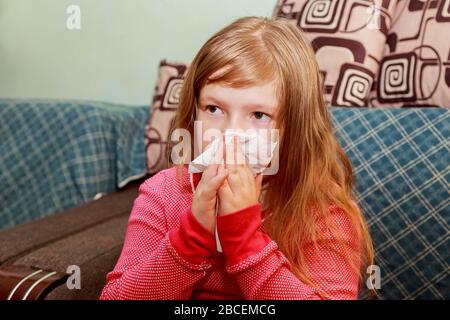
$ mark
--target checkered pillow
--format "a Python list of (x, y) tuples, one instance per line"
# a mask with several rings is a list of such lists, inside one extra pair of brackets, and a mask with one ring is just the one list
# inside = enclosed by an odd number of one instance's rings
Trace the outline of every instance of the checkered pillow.
[(413, 108), (397, 109), (331, 108), (336, 134), (352, 163), (357, 182), (355, 191), (360, 205), (366, 215), (375, 244), (376, 254), (376, 263), (381, 269), (381, 286), (380, 293), (384, 299), (450, 299), (449, 263), (450, 259), (449, 220), (450, 220), (448, 187), (450, 178), (449, 166), (450, 114), (446, 109), (432, 108), (421, 109)]

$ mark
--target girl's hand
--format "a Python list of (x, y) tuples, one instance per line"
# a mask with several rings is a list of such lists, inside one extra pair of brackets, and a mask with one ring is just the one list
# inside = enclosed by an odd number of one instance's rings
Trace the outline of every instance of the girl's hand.
[(216, 214), (215, 209), (217, 192), (220, 186), (227, 177), (228, 173), (223, 164), (219, 164), (223, 156), (223, 144), (221, 140), (215, 159), (212, 164), (209, 165), (203, 173), (201, 179), (198, 184), (193, 198), (192, 209), (192, 213), (203, 226), (213, 234), (214, 234), (216, 221)]
[(262, 174), (258, 174), (255, 178), (253, 175), (247, 164), (245, 162), (245, 157), (242, 152), (240, 143), (235, 136), (232, 143), (226, 146), (226, 167), (228, 171), (228, 177), (224, 181), (218, 192), (220, 201), (219, 202), (219, 215), (225, 215), (248, 207), (257, 204), (260, 195), (262, 182)]

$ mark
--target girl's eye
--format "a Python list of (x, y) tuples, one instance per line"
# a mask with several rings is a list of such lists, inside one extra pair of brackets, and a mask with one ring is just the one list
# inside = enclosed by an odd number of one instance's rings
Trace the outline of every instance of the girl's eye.
[(262, 112), (254, 112), (255, 117), (257, 120), (268, 121), (271, 119), (270, 116)]
[(212, 114), (217, 114), (216, 111), (219, 110), (219, 111), (222, 110), (218, 107), (214, 105), (207, 105), (206, 108), (207, 111)]

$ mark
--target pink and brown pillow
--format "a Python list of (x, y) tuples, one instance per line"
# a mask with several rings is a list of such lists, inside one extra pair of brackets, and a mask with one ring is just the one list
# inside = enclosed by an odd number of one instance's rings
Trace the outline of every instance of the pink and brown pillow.
[(450, 107), (450, 1), (432, 1), (405, 0), (397, 2), (392, 25), (388, 35), (383, 58), (380, 63), (379, 72), (371, 94), (369, 106), (376, 107), (398, 107), (427, 106)]
[(169, 135), (172, 127), (179, 101), (179, 96), (184, 76), (189, 65), (188, 63), (178, 62), (170, 62), (162, 60), (159, 66), (159, 73), (152, 103), (151, 115), (145, 130), (145, 142), (147, 158), (147, 169), (148, 173), (153, 174), (163, 169), (169, 167), (167, 152), (168, 143), (170, 139)]
[(326, 101), (333, 106), (367, 106), (369, 97), (379, 66), (379, 62), (382, 58), (384, 46), (391, 23), (391, 17), (395, 8), (395, 1), (375, 1), (348, 0), (350, 1), (332, 0), (278, 0), (273, 12), (273, 17), (282, 17), (292, 20), (305, 34), (310, 41), (315, 51), (317, 60), (324, 80)]

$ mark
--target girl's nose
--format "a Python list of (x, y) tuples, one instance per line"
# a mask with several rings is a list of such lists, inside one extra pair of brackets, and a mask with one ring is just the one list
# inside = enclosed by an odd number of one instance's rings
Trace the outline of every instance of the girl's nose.
[(225, 132), (225, 130), (243, 130), (245, 131), (247, 129), (244, 124), (243, 121), (242, 116), (236, 115), (229, 119), (229, 121), (227, 121), (226, 128), (223, 129), (222, 132)]

